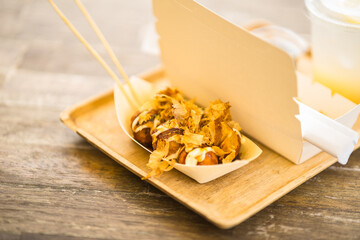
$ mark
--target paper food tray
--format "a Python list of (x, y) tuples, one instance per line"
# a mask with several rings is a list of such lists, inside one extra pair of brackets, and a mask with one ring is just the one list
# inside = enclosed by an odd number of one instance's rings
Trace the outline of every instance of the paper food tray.
[[(205, 183), (215, 179), (246, 165), (257, 158), (262, 152), (262, 151), (255, 143), (242, 134), (241, 140), (240, 159), (236, 159), (232, 162), (227, 164), (220, 164), (209, 166), (189, 166), (182, 164), (176, 163), (174, 168), (200, 183)], [(134, 139), (131, 128), (131, 118), (135, 112), (124, 95), (119, 88), (115, 84), (114, 89), (114, 99), (117, 116), (120, 125), (126, 134), (135, 142), (150, 153), (152, 152)], [(163, 84), (152, 84), (144, 80), (137, 77), (132, 77), (130, 80), (133, 86), (136, 86), (138, 95), (142, 104), (144, 103), (152, 97), (159, 91), (164, 89)], [(127, 85), (123, 88), (127, 91), (128, 95), (131, 93)]]

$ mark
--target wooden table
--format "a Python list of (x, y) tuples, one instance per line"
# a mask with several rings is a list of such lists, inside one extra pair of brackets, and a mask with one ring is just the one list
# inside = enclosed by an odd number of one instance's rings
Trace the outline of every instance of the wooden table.
[[(215, 239), (360, 239), (360, 150), (354, 153), (346, 166), (336, 164), (238, 226), (229, 230), (220, 230), (199, 216), (140, 179), (91, 146), (60, 123), (59, 114), (63, 109), (89, 96), (110, 88), (113, 82), (98, 64), (78, 42), (55, 14), (45, 0), (0, 0), (0, 239)], [(107, 0), (101, 1), (83, 0), (103, 30), (128, 73), (133, 74), (155, 66), (160, 62), (158, 57), (142, 52), (140, 32), (151, 20), (151, 2), (140, 0)], [(267, 0), (246, 1), (228, 0), (201, 0), (210, 8), (239, 24), (254, 18), (266, 18), (277, 24), (291, 28), (306, 37), (309, 33), (309, 24), (304, 14), (303, 1)], [(103, 55), (103, 50), (71, 0), (57, 2)]]

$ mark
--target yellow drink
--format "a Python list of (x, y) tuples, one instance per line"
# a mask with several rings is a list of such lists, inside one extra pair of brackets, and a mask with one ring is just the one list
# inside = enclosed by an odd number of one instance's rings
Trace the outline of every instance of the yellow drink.
[[(343, 6), (348, 6), (346, 0), (306, 0), (305, 2), (311, 19), (312, 35), (312, 48), (314, 75), (314, 80), (330, 88), (335, 93), (337, 93), (347, 98), (357, 104), (360, 104), (360, 25), (353, 21), (350, 22), (349, 19), (357, 19), (357, 13), (360, 14), (357, 8), (360, 7), (360, 1), (358, 6), (353, 4), (350, 8)], [(345, 14), (352, 14), (350, 17)], [(332, 8), (333, 5), (338, 8)], [(340, 10), (344, 11), (343, 15)]]
[(347, 98), (353, 102), (357, 104), (360, 104), (360, 79), (348, 78), (350, 77), (342, 76), (338, 76), (330, 75), (327, 73), (323, 73), (314, 71), (314, 80), (328, 87), (332, 90), (333, 93), (337, 93)]

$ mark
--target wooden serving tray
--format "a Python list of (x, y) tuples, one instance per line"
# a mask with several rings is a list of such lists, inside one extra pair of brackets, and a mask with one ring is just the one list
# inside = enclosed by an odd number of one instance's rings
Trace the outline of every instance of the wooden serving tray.
[[(224, 176), (205, 184), (200, 184), (174, 169), (157, 178), (148, 179), (147, 181), (165, 193), (204, 217), (220, 228), (230, 228), (240, 223), (256, 213), (309, 179), (335, 163), (336, 159), (325, 153), (321, 153), (300, 165), (296, 165), (269, 149), (259, 144), (264, 153), (257, 159), (245, 166)], [(113, 97), (113, 90), (107, 92), (66, 110), (61, 115), (61, 120), (71, 129), (126, 168), (140, 177), (146, 176), (149, 170), (146, 166), (149, 157), (149, 153), (133, 142), (121, 129), (117, 120)], [(159, 69), (139, 77), (151, 82), (163, 79), (165, 74)], [(354, 127), (360, 134), (360, 118)], [(355, 147), (359, 148), (359, 144)]]

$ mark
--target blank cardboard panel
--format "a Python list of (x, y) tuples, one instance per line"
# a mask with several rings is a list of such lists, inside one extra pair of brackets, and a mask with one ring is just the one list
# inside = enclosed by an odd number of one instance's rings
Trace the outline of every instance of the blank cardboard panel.
[(195, 98), (198, 103), (204, 105), (219, 98), (231, 102), (233, 118), (238, 121), (246, 133), (297, 164), (302, 153), (303, 143), (300, 123), (295, 117), (299, 112), (298, 106), (292, 99), (297, 96), (297, 81), (294, 66), (292, 60), (288, 54), (253, 35), (246, 30), (234, 25), (192, 0), (153, 0), (154, 13), (157, 20), (156, 27), (160, 38), (159, 42), (163, 64), (167, 75), (172, 85), (180, 89), (188, 98)]

